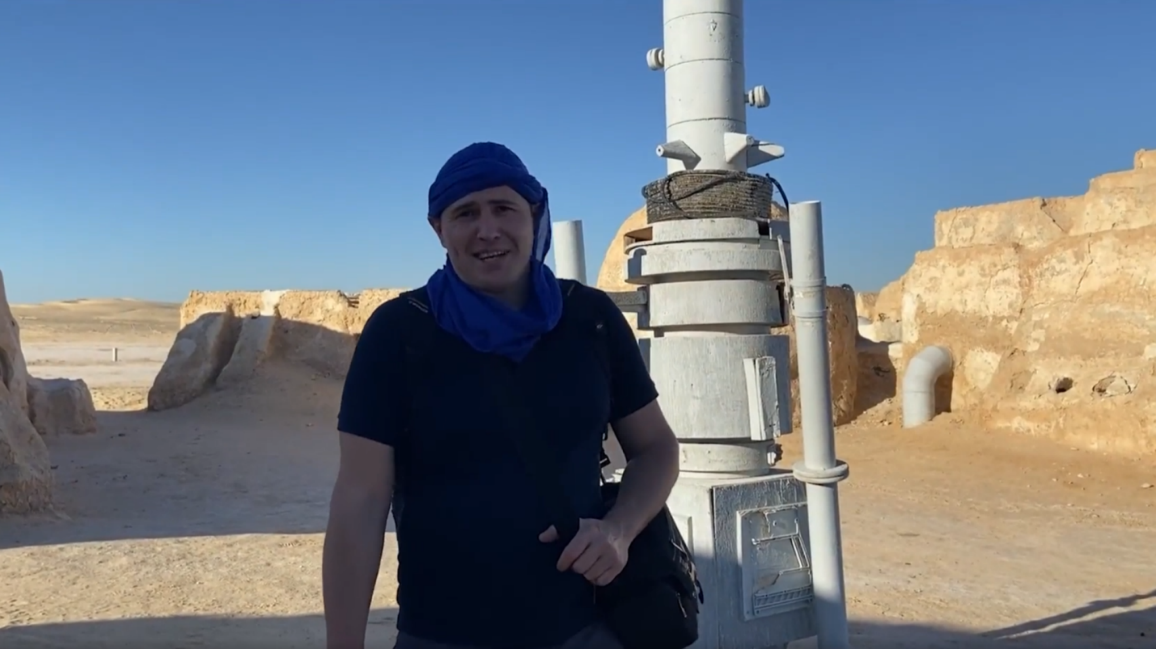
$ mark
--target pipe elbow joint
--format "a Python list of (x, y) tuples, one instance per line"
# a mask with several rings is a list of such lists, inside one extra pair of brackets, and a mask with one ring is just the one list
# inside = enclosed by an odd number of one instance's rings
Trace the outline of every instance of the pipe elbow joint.
[(908, 363), (905, 371), (902, 388), (903, 419), (904, 427), (913, 427), (929, 421), (935, 415), (935, 385), (938, 379), (952, 369), (954, 360), (950, 350), (942, 346), (927, 346), (914, 355)]
[(950, 350), (941, 346), (929, 346), (921, 350), (909, 361), (904, 375), (903, 388), (904, 392), (911, 390), (932, 390), (935, 382), (944, 374), (952, 369), (954, 360)]

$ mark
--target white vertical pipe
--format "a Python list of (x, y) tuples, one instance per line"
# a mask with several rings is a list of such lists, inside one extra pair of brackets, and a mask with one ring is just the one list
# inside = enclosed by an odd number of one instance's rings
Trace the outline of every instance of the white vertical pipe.
[(827, 320), (826, 285), (823, 250), (821, 204), (817, 201), (791, 204), (789, 216), (793, 271), (791, 285), (798, 367), (803, 443), (803, 461), (794, 468), (796, 477), (806, 483), (816, 620), (819, 649), (849, 649), (848, 630), (837, 483), (847, 476), (847, 466), (836, 459), (831, 397)]
[[(746, 158), (743, 154), (729, 161), (725, 146), (725, 133), (746, 133), (743, 0), (663, 0), (664, 32), (662, 52), (665, 82), (665, 108), (668, 142), (682, 141), (698, 156), (697, 169), (746, 171)], [(682, 160), (668, 158), (668, 174), (688, 168)]]
[(555, 266), (555, 274), (558, 278), (575, 280), (583, 284), (587, 284), (586, 265), (582, 220), (558, 221), (552, 224), (553, 249)]

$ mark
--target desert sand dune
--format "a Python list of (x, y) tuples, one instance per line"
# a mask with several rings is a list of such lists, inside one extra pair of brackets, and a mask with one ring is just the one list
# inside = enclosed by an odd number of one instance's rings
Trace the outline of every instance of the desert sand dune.
[[(20, 324), (25, 359), (33, 375), (43, 378), (83, 377), (91, 388), (128, 388), (148, 386), (166, 357), (179, 320), (179, 303), (111, 299), (78, 299), (29, 305), (13, 304), (10, 308)], [(114, 348), (117, 359), (113, 363)]]
[[(142, 410), (149, 380), (132, 385), (100, 384), (101, 355), (70, 365), (75, 377), (96, 376), (92, 383), (100, 430), (96, 435), (48, 438), (57, 484), (55, 513), (0, 519), (0, 647), (155, 646), (322, 647), (320, 560), (328, 494), (337, 461), (333, 426), (341, 382), (284, 360), (266, 363), (255, 379), (233, 390), (212, 392), (182, 407), (157, 413)], [(882, 409), (839, 431), (840, 454), (853, 466), (853, 478), (842, 488), (847, 585), (856, 648), (1025, 647), (1044, 649), (1145, 647), (1156, 631), (1156, 573), (1150, 568), (1156, 523), (1150, 466), (1036, 440), (987, 432), (947, 415), (916, 431), (881, 425), (894, 414)], [(170, 305), (98, 301), (18, 308), (23, 327), (40, 331), (29, 356), (52, 356), (41, 349), (72, 349), (74, 361), (86, 346), (150, 346), (125, 332), (167, 327), (157, 338), (175, 335), (176, 309)], [(393, 633), (395, 543), (390, 533), (369, 629), (371, 647), (388, 647)], [(785, 443), (786, 465), (798, 458), (797, 435)], [(121, 327), (111, 339), (93, 333), (110, 320)], [(132, 305), (139, 316), (116, 312), (116, 305)], [(49, 366), (30, 364), (33, 374)]]
[(63, 336), (74, 342), (95, 341), (156, 342), (166, 345), (170, 342), (179, 316), (179, 303), (171, 303), (111, 298), (107, 299), (77, 299), (28, 305), (12, 304), (11, 310), (20, 323), (22, 340), (27, 344), (41, 342), (60, 342)]

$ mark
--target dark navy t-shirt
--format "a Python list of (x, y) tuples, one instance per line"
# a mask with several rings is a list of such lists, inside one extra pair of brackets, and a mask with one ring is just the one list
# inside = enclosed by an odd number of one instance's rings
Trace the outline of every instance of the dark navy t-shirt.
[[(507, 649), (545, 647), (561, 643), (595, 620), (594, 589), (580, 574), (558, 572), (555, 566), (563, 544), (543, 544), (537, 538), (552, 522), (503, 428), (503, 417), (484, 385), (486, 357), (438, 327), (429, 314), (417, 319), (433, 329), (421, 344), (422, 368), (408, 371), (402, 321), (413, 323), (415, 306), (403, 296), (380, 305), (365, 325), (347, 374), (337, 429), (394, 447), (397, 475), (393, 505), (399, 549), (399, 631), (435, 642)], [(543, 337), (517, 368), (517, 384), (558, 454), (561, 469), (558, 477), (580, 517), (599, 518), (604, 514), (600, 496), (600, 448), (607, 424), (635, 412), (658, 397), (634, 336), (621, 312), (604, 292), (570, 282), (561, 324)], [(601, 356), (595, 346), (601, 333), (607, 352)]]

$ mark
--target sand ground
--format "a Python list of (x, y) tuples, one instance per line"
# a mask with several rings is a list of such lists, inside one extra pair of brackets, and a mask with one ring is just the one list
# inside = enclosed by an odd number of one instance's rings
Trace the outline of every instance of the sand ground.
[[(83, 377), (92, 384), (102, 430), (94, 436), (49, 439), (59, 486), (56, 514), (0, 521), (0, 647), (322, 647), (320, 558), (328, 495), (336, 465), (334, 419), (340, 384), (299, 367), (273, 364), (243, 390), (212, 394), (181, 409), (158, 413), (142, 412), (144, 395), (176, 327), (176, 306), (120, 300), (16, 307), (32, 374)], [(972, 427), (951, 414), (915, 431), (897, 429), (884, 406), (858, 424), (838, 430), (839, 455), (850, 463), (853, 475), (841, 488), (848, 604), (857, 649), (994, 647), (1135, 649), (1156, 646), (1156, 488), (1156, 470), (1152, 458), (1129, 461)], [(369, 629), (369, 647), (389, 647), (393, 634), (394, 548), (390, 534)], [(798, 458), (798, 435), (785, 438), (785, 467)], [(121, 348), (120, 363), (111, 363), (111, 347)]]

